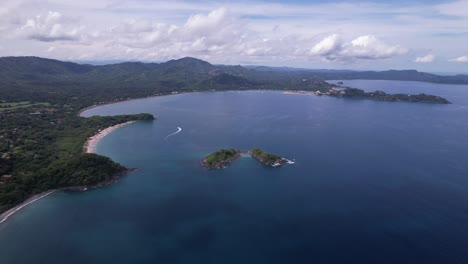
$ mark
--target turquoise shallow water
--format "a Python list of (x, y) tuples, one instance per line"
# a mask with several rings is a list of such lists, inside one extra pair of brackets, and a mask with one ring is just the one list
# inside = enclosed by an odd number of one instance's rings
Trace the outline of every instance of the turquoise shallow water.
[[(466, 247), (468, 240), (468, 86), (438, 85), (421, 83), (377, 81), (345, 81), (346, 85), (371, 90), (379, 89), (390, 92), (424, 92), (445, 96), (455, 104), (449, 105), (392, 103), (284, 94), (280, 92), (225, 92), (188, 94), (135, 100), (85, 111), (84, 116), (148, 112), (160, 117), (157, 121), (136, 123), (118, 130), (103, 139), (98, 146), (98, 153), (108, 156), (129, 167), (140, 168), (114, 185), (82, 193), (60, 192), (47, 197), (14, 215), (10, 220), (0, 226), (0, 263), (351, 263), (461, 263), (468, 258)], [(199, 165), (200, 158), (220, 148), (250, 149), (254, 145), (294, 160), (297, 164), (274, 168), (265, 167), (250, 158), (242, 158), (225, 170), (208, 171)], [(181, 132), (166, 139), (181, 126)]]

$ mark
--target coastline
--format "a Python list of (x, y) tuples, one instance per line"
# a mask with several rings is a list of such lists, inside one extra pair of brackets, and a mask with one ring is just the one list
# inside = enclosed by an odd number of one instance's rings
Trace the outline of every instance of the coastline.
[(218, 90), (214, 90), (208, 89), (210, 90), (183, 91), (174, 93), (170, 93), (158, 94), (140, 97), (132, 98), (110, 102), (106, 102), (101, 104), (97, 104), (86, 107), (78, 111), (78, 116), (82, 117), (82, 113), (92, 109), (104, 106), (111, 105), (119, 103), (138, 100), (166, 96), (170, 96), (188, 94), (196, 93), (217, 92), (228, 92), (251, 91), (256, 91), (263, 92), (261, 91), (282, 92), (285, 94), (297, 94), (316, 95), (307, 93), (314, 93), (313, 91), (297, 90), (273, 89), (236, 89)]
[(226, 160), (219, 161), (215, 164), (209, 164), (209, 163), (207, 159), (209, 156), (201, 161), (201, 164), (204, 168), (209, 169), (224, 169), (234, 161), (240, 158), (241, 156), (241, 154), (246, 153), (241, 150), (237, 150), (239, 149), (235, 150), (235, 155), (230, 158)]
[[(24, 208), (34, 203), (59, 190), (70, 190), (83, 191), (89, 188), (96, 188), (109, 185), (116, 182), (120, 175), (117, 175), (110, 180), (94, 186), (73, 186), (50, 190), (32, 196), (23, 202), (4, 212), (0, 214), (0, 224), (5, 222), (13, 215)], [(86, 142), (84, 146), (85, 153), (95, 153), (96, 147), (99, 141), (106, 136), (119, 128), (137, 122), (135, 121), (129, 121), (124, 123), (118, 124), (107, 128), (100, 131), (96, 134), (90, 137)], [(127, 173), (135, 169), (129, 169), (123, 173)]]
[[(78, 111), (77, 116), (81, 117), (83, 116), (81, 116), (83, 112), (96, 108), (108, 105), (110, 105), (123, 102), (135, 100), (147, 98), (148, 97), (142, 97), (140, 98), (132, 98), (118, 101), (102, 103), (103, 104), (97, 104), (93, 105), (83, 108)], [(155, 97), (159, 95), (154, 96)], [(153, 97), (152, 95), (151, 97)]]
[(87, 153), (95, 153), (97, 144), (106, 136), (118, 129), (125, 126), (137, 122), (135, 121), (129, 121), (124, 123), (123, 123), (112, 126), (104, 129), (100, 131), (96, 134), (88, 138), (84, 146), (84, 152)]
[(283, 94), (290, 94), (297, 95), (301, 95), (316, 96), (317, 95), (316, 92), (311, 91), (297, 90), (298, 91), (292, 90), (286, 90), (288, 91), (284, 91)]
[(86, 107), (79, 110), (77, 116), (82, 117), (82, 113), (92, 109), (104, 106), (111, 105), (118, 103), (126, 102), (131, 101), (157, 97), (166, 96), (176, 95), (194, 93), (199, 92), (197, 91), (184, 91), (182, 92), (171, 93), (163, 94), (158, 94), (140, 97), (132, 98), (127, 98), (127, 99), (110, 102), (106, 102), (101, 104), (97, 104)]
[[(82, 118), (82, 114), (88, 110), (89, 110), (103, 106), (124, 102), (152, 98), (163, 96), (179, 95), (186, 94), (196, 93), (215, 92), (223, 92), (256, 91), (261, 92), (268, 91), (277, 92), (281, 92), (284, 94), (297, 95), (318, 96), (325, 95), (329, 94), (321, 93), (317, 94), (317, 91), (299, 90), (275, 89), (268, 88), (270, 89), (238, 89), (216, 90), (211, 89), (207, 90), (185, 91), (173, 93), (168, 93), (151, 95), (140, 97), (132, 98), (99, 104), (94, 105), (86, 107), (78, 111), (78, 116)], [(325, 81), (334, 87), (331, 88), (346, 88), (342, 86), (337, 87), (335, 84)], [(426, 83), (421, 81), (407, 81), (410, 82), (419, 82)], [(365, 99), (369, 99), (374, 100), (369, 98), (362, 98)], [(452, 85), (458, 85), (457, 83)], [(357, 80), (361, 80), (361, 79), (354, 79)], [(362, 79), (363, 81), (367, 79)], [(353, 99), (352, 97), (348, 99)]]
[[(0, 224), (6, 222), (12, 215), (31, 204), (32, 204), (59, 190), (85, 191), (89, 188), (95, 188), (109, 185), (117, 181), (118, 175), (111, 180), (94, 186), (73, 186), (50, 190), (31, 196), (23, 202), (0, 214)], [(87, 139), (83, 147), (83, 151), (86, 153), (95, 153), (97, 144), (106, 136), (118, 129), (127, 125), (137, 122), (138, 121), (127, 121), (129, 122), (122, 123), (103, 129)], [(194, 93), (196, 92), (179, 92), (175, 94), (163, 94), (137, 98), (133, 98), (120, 101), (112, 102), (90, 106), (82, 109), (77, 113), (80, 117), (82, 113), (88, 110), (107, 105), (111, 105), (117, 103), (155, 97)], [(281, 90), (269, 89), (256, 89), (253, 91), (277, 91), (281, 92)], [(225, 91), (214, 91), (209, 90), (205, 91), (196, 91), (199, 92), (227, 92)], [(129, 169), (124, 174), (132, 171), (136, 169)], [(238, 153), (236, 159), (240, 157), (240, 155), (245, 153)], [(292, 91), (283, 91), (283, 93), (294, 92)], [(227, 90), (230, 91), (244, 91), (242, 90)]]
[(35, 202), (55, 192), (57, 190), (50, 190), (45, 192), (34, 195), (22, 203), (8, 210), (1, 214), (0, 215), (0, 224), (1, 224), (7, 221), (9, 217), (13, 215), (22, 209)]

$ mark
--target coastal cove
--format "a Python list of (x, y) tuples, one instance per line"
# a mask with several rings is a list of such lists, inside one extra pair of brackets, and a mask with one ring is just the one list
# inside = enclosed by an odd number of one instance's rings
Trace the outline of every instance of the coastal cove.
[[(46, 263), (145, 263), (248, 263), (305, 263), (316, 262), (343, 263), (358, 259), (362, 263), (422, 262), (426, 263), (455, 262), (460, 258), (467, 257), (464, 246), (468, 242), (466, 206), (468, 199), (468, 143), (465, 138), (468, 133), (468, 125), (463, 121), (468, 114), (468, 86), (445, 85), (405, 82), (371, 81), (344, 81), (345, 85), (371, 91), (417, 93), (424, 92), (446, 98), (453, 104), (447, 105), (379, 102), (379, 101), (285, 94), (279, 91), (204, 92), (140, 99), (98, 107), (83, 112), (82, 116), (149, 113), (160, 118), (155, 122), (137, 122), (114, 130), (94, 145), (96, 153), (106, 156), (126, 167), (139, 168), (116, 184), (82, 193), (58, 191), (21, 210), (0, 225), (0, 254), (4, 263), (30, 263), (36, 260)], [(241, 157), (226, 170), (207, 170), (200, 166), (200, 160), (220, 148), (252, 149), (252, 145), (295, 160), (296, 165), (273, 168), (264, 166), (253, 159)]]
[[(5, 222), (12, 216), (16, 213), (30, 205), (52, 194), (57, 191), (85, 191), (89, 189), (103, 187), (117, 182), (120, 177), (134, 170), (135, 169), (127, 169), (122, 172), (115, 175), (108, 180), (97, 183), (92, 185), (74, 186), (65, 187), (58, 189), (47, 190), (47, 191), (33, 195), (25, 201), (4, 212), (0, 214), (0, 224)], [(135, 121), (128, 121), (104, 129), (100, 131), (96, 134), (90, 137), (86, 142), (83, 147), (83, 152), (90, 154), (96, 154), (96, 147), (100, 140), (107, 136), (111, 133), (118, 129), (130, 124), (137, 122)]]

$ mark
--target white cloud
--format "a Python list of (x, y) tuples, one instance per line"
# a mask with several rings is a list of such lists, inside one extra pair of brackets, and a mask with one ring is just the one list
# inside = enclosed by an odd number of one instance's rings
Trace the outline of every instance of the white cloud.
[(418, 63), (429, 63), (434, 61), (435, 57), (434, 55), (430, 54), (428, 54), (428, 55), (420, 57), (417, 57), (414, 61)]
[(227, 9), (223, 7), (222, 8), (216, 9), (212, 11), (207, 15), (201, 14), (197, 14), (190, 16), (184, 26), (187, 29), (191, 32), (195, 32), (203, 34), (206, 34), (213, 31), (218, 29), (223, 26), (229, 23), (228, 19)]
[[(406, 68), (407, 62), (415, 60), (407, 50), (422, 53), (432, 50), (442, 57), (452, 58), (466, 51), (465, 44), (468, 40), (466, 25), (468, 21), (467, 1), (456, 1), (445, 4), (413, 4), (383, 3), (375, 0), (361, 1), (357, 4), (348, 1), (310, 2), (306, 4), (295, 4), (284, 1), (271, 2), (258, 0), (232, 2), (169, 0), (150, 1), (146, 0), (49, 0), (45, 1), (29, 0), (2, 0), (0, 7), (0, 45), (4, 47), (0, 55), (16, 55), (20, 51), (25, 54), (72, 60), (78, 58), (105, 59), (152, 60), (160, 61), (185, 56), (199, 57), (215, 63), (238, 63), (321, 67), (324, 61), (330, 62), (327, 67), (342, 67), (343, 62), (359, 67)], [(55, 50), (47, 52), (49, 45), (43, 42), (53, 42)], [(434, 67), (442, 65), (433, 63), (425, 66)], [(456, 66), (446, 61), (447, 66)]]
[(138, 57), (142, 56), (146, 59), (166, 59), (184, 56), (194, 56), (208, 59), (215, 58), (256, 58), (267, 57), (271, 59), (279, 59), (320, 58), (326, 61), (353, 61), (361, 59), (370, 60), (390, 58), (405, 53), (407, 50), (395, 45), (388, 45), (372, 35), (365, 35), (351, 40), (347, 43), (343, 41), (344, 37), (336, 33), (328, 35), (317, 41), (317, 36), (276, 34), (277, 26), (272, 29), (273, 33), (251, 29), (251, 25), (238, 16), (233, 14), (227, 8), (218, 8), (206, 14), (199, 14), (191, 15), (183, 24), (165, 24), (148, 21), (127, 21), (112, 29), (106, 36), (113, 40), (108, 43), (114, 48), (120, 47), (125, 50), (125, 54), (132, 54)]
[(366, 60), (387, 59), (399, 55), (405, 54), (408, 50), (397, 45), (390, 45), (383, 42), (373, 35), (366, 35), (358, 37), (348, 42), (340, 41), (340, 37), (336, 34), (331, 35), (326, 37), (313, 46), (310, 53), (312, 55), (316, 55), (320, 56), (327, 61), (344, 61), (348, 62), (358, 60)]
[(378, 42), (377, 38), (375, 36), (367, 35), (366, 36), (362, 36), (357, 38), (352, 41), (351, 42), (352, 45), (356, 47), (361, 47), (365, 48), (370, 46)]
[(312, 48), (310, 53), (313, 55), (318, 55), (325, 56), (330, 55), (335, 52), (341, 48), (341, 46), (338, 35), (337, 34), (333, 34), (326, 37), (316, 44)]
[(364, 35), (366, 36), (361, 36), (353, 40), (350, 45), (346, 45), (342, 53), (344, 56), (353, 58), (358, 59), (366, 59), (370, 60), (375, 59), (387, 59), (395, 56), (405, 54), (409, 50), (398, 45), (392, 45), (385, 43), (379, 39), (375, 36), (371, 35)]
[(83, 28), (73, 26), (76, 22), (66, 18), (59, 12), (50, 11), (46, 14), (40, 14), (32, 18), (27, 20), (25, 24), (21, 27), (20, 32), (26, 36), (27, 38), (44, 42), (63, 41), (72, 41), (80, 39), (80, 32)]
[(462, 56), (455, 58), (450, 60), (450, 61), (455, 62), (468, 62), (468, 56)]
[(169, 58), (185, 54), (195, 56), (199, 53), (204, 54), (240, 50), (235, 46), (243, 43), (247, 30), (244, 23), (237, 17), (230, 14), (226, 8), (220, 8), (212, 11), (207, 14), (196, 14), (191, 16), (182, 24), (167, 24), (150, 21), (127, 21), (114, 28), (107, 34), (107, 38), (114, 39), (116, 44), (132, 49), (134, 53), (141, 49), (149, 49), (160, 50), (159, 55), (165, 58)]
[[(187, 56), (192, 56), (223, 63), (245, 61), (290, 61), (327, 61), (352, 62), (358, 60), (373, 60), (390, 58), (405, 53), (407, 50), (398, 46), (385, 44), (373, 35), (364, 35), (357, 38), (351, 38), (339, 30), (328, 34), (287, 32), (276, 26), (265, 28), (258, 27), (257, 22), (242, 17), (239, 13), (225, 7), (221, 7), (210, 11), (188, 15), (181, 21), (167, 24), (157, 18), (136, 16), (124, 19), (120, 22), (106, 27), (90, 25), (87, 17), (77, 16), (70, 17), (62, 12), (51, 11), (34, 15), (25, 15), (21, 24), (16, 31), (23, 38), (40, 42), (54, 42), (53, 46), (42, 48), (46, 55), (67, 59), (97, 59), (163, 60)], [(121, 5), (111, 7), (120, 9), (126, 6), (124, 0)], [(290, 13), (295, 9), (289, 8)]]

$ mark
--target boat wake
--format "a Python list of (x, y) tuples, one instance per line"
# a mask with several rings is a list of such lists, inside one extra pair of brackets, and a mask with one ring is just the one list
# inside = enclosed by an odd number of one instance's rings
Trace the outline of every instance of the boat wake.
[(182, 128), (180, 127), (176, 127), (179, 129), (177, 131), (166, 136), (165, 139), (167, 141), (169, 137), (173, 136), (181, 132), (182, 130)]

